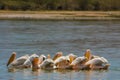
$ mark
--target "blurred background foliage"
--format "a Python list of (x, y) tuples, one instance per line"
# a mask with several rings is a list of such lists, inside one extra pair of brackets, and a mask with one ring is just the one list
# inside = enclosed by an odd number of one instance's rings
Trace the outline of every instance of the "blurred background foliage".
[(0, 0), (0, 10), (78, 10), (78, 11), (82, 10), (83, 11), (85, 10), (92, 11), (90, 10), (95, 11), (105, 11), (120, 10), (120, 0)]

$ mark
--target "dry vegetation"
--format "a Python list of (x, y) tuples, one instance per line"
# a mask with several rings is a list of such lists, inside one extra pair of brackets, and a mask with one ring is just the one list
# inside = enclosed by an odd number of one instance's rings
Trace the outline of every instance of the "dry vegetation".
[(75, 20), (90, 19), (106, 19), (104, 20), (111, 19), (120, 19), (120, 11), (0, 11), (0, 19), (53, 19), (58, 20), (56, 19), (60, 20), (58, 19), (65, 20)]

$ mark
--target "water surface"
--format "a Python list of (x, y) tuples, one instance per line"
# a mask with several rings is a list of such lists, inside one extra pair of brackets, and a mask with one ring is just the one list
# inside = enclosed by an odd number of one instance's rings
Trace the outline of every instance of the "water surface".
[[(0, 66), (0, 80), (119, 80), (120, 78), (120, 50), (120, 21), (36, 21), (30, 20), (32, 21), (26, 20), (15, 21), (13, 20), (1, 20), (0, 23)], [(89, 48), (91, 49), (93, 54), (101, 56), (107, 58), (111, 65), (108, 71), (85, 71), (65, 70), (54, 70), (50, 71), (40, 70), (36, 72), (32, 72), (31, 69), (17, 70), (13, 72), (8, 72), (6, 65), (7, 61), (9, 57), (13, 51), (17, 52), (17, 57), (19, 57), (26, 54), (31, 54), (35, 53), (39, 55), (42, 54), (46, 54), (44, 55), (50, 54), (53, 58), (53, 56), (56, 52), (61, 51), (66, 55), (70, 53), (73, 53), (79, 56), (83, 55), (86, 49), (87, 49)]]

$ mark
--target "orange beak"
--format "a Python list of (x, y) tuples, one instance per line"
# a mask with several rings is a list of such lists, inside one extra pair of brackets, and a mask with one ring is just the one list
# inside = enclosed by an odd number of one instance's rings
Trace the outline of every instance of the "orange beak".
[(49, 60), (51, 58), (50, 54), (48, 54), (47, 57)]
[(87, 49), (84, 55), (87, 59), (88, 60), (90, 60), (92, 55), (90, 49)]
[(72, 56), (69, 56), (70, 62), (71, 64), (73, 61), (73, 59), (74, 61), (76, 57)]
[(39, 58), (37, 57), (33, 59), (32, 64), (32, 70), (34, 71), (38, 69), (39, 67)]
[(7, 66), (14, 61), (16, 57), (16, 53), (14, 52), (13, 52), (8, 61)]

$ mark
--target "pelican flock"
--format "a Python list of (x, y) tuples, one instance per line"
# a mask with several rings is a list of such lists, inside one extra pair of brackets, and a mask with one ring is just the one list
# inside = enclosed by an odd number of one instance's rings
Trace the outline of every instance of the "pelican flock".
[(8, 61), (6, 67), (7, 65), (8, 70), (13, 69), (18, 69), (31, 68), (31, 70), (35, 71), (33, 70), (44, 69), (48, 69), (52, 70), (57, 69), (66, 69), (77, 70), (75, 69), (80, 70), (106, 70), (108, 69), (110, 65), (107, 59), (103, 57), (97, 56), (92, 54), (90, 49), (87, 49), (84, 54), (83, 56), (78, 56), (74, 54), (71, 53), (65, 56), (64, 57), (63, 52), (57, 52), (52, 59), (51, 56), (49, 54), (46, 56), (42, 54), (42, 55), (33, 54), (31, 55), (24, 55), (18, 58), (16, 58), (16, 52), (13, 52), (10, 57)]

